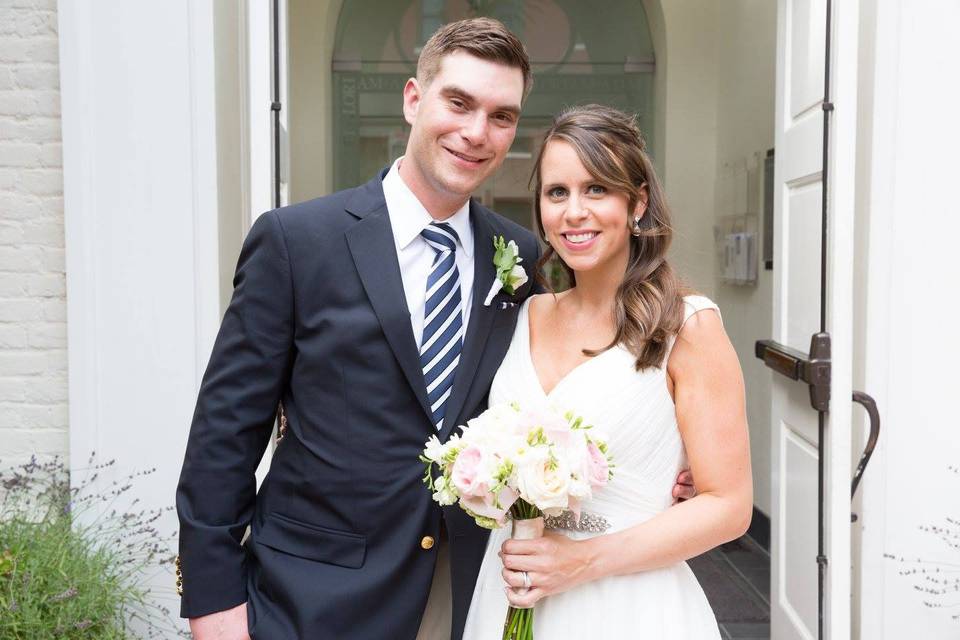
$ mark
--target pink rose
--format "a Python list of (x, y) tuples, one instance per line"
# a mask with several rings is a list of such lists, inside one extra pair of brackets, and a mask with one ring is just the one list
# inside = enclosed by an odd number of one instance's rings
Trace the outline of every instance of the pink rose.
[(483, 460), (482, 450), (475, 446), (468, 446), (457, 456), (452, 469), (451, 479), (462, 496), (481, 496), (488, 491), (480, 476), (481, 467)]
[(587, 444), (588, 456), (587, 466), (589, 483), (594, 487), (602, 487), (606, 485), (609, 477), (609, 468), (608, 461), (606, 457), (595, 443), (591, 441)]
[(477, 515), (495, 520), (501, 525), (504, 523), (506, 514), (519, 496), (516, 491), (505, 486), (499, 493), (499, 507), (495, 503), (494, 495), (488, 491), (483, 495), (461, 495), (460, 502), (462, 507)]

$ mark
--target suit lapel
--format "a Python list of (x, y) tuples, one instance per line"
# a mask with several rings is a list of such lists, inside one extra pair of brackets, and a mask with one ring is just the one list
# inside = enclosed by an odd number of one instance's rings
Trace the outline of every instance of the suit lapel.
[(380, 323), (389, 345), (398, 361), (405, 376), (430, 422), (432, 417), (427, 397), (419, 355), (412, 329), (392, 230), (381, 184), (382, 176), (378, 176), (359, 190), (347, 207), (347, 211), (362, 219), (346, 231), (347, 243), (365, 291)]
[(441, 440), (445, 439), (460, 420), (464, 402), (476, 376), (478, 366), (492, 326), (496, 311), (493, 306), (484, 306), (483, 302), (497, 273), (493, 263), (493, 238), (494, 232), (484, 211), (471, 199), (470, 208), (470, 215), (474, 233), (474, 273), (471, 312), (462, 354), (457, 369), (451, 394), (446, 406), (444, 425), (440, 433)]

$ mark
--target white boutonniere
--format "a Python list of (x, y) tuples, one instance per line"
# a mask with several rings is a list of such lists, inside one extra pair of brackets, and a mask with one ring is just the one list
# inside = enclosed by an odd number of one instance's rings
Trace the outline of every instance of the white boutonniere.
[(523, 261), (519, 256), (519, 250), (517, 244), (512, 240), (506, 242), (502, 236), (494, 236), (493, 240), (495, 251), (493, 262), (496, 269), (496, 276), (484, 302), (484, 306), (489, 306), (494, 298), (501, 290), (511, 295), (528, 280), (525, 270), (518, 264)]

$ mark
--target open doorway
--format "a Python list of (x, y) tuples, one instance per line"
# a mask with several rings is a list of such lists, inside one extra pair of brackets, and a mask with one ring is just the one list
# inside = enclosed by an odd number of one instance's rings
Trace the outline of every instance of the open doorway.
[[(767, 190), (763, 187), (771, 169), (768, 155), (774, 144), (776, 3), (737, 0), (723, 3), (661, 3), (656, 0), (621, 0), (594, 5), (568, 0), (509, 0), (487, 1), (397, 0), (373, 4), (349, 0), (287, 0), (288, 48), (290, 200), (296, 202), (365, 182), (404, 150), (408, 128), (401, 115), (401, 88), (414, 71), (420, 45), (439, 24), (471, 15), (490, 15), (503, 21), (525, 41), (534, 63), (535, 81), (514, 145), (502, 169), (475, 194), (484, 204), (526, 226), (532, 226), (532, 207), (527, 183), (538, 140), (553, 114), (566, 105), (598, 101), (637, 113), (674, 212), (676, 237), (672, 260), (691, 285), (719, 303), (727, 331), (739, 355), (746, 382), (756, 509), (750, 538), (702, 561), (699, 572), (719, 571), (717, 594), (733, 584), (746, 604), (727, 618), (718, 610), (727, 638), (763, 637), (769, 580), (769, 518), (772, 506), (770, 374), (753, 356), (754, 342), (770, 335), (775, 259), (763, 260)], [(732, 263), (730, 243), (739, 238), (746, 246), (743, 262)]]

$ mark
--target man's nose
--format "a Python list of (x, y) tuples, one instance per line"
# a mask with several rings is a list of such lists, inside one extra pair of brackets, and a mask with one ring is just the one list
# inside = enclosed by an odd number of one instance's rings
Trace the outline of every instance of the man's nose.
[(472, 145), (476, 146), (481, 145), (485, 142), (488, 131), (488, 122), (485, 114), (477, 111), (463, 127), (462, 132), (463, 137)]

